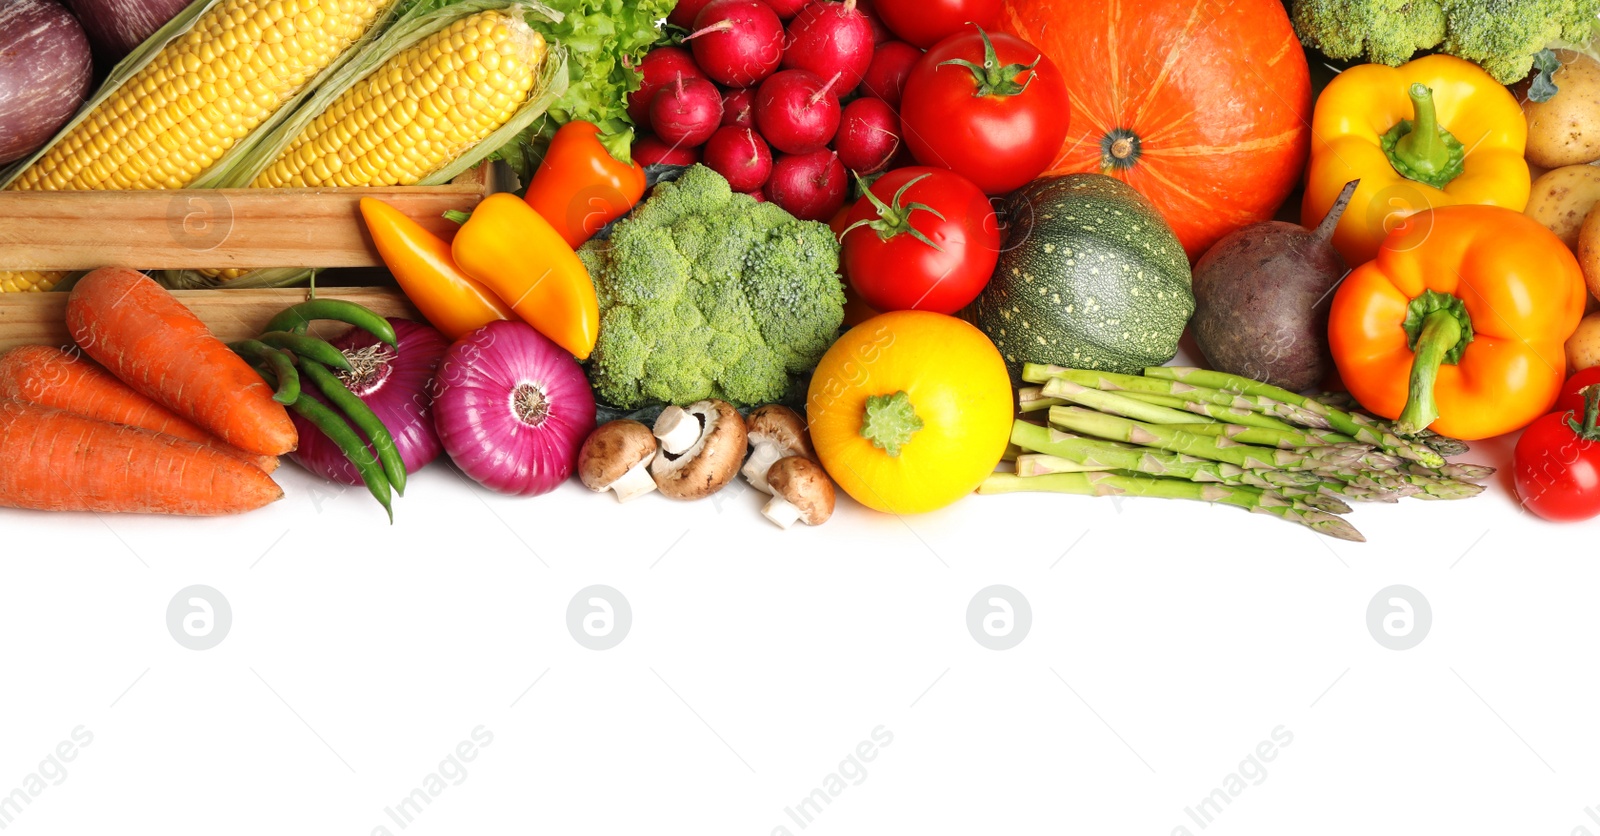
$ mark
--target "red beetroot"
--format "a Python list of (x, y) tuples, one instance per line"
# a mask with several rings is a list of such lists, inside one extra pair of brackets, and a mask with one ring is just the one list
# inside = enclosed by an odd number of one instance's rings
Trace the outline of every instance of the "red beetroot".
[(662, 88), (674, 82), (680, 75), (686, 78), (704, 78), (705, 76), (688, 50), (677, 47), (665, 46), (652, 50), (640, 61), (641, 88), (629, 95), (628, 114), (637, 126), (648, 129), (650, 107), (657, 92)]
[(813, 73), (803, 70), (784, 70), (775, 74), (760, 86), (756, 96), (755, 119), (760, 133), (779, 151), (789, 154), (806, 154), (822, 148), (836, 135), (840, 123), (841, 111), (837, 93), (838, 75), (826, 82)]
[(863, 80), (861, 89), (865, 93), (898, 108), (906, 81), (915, 65), (924, 53), (921, 49), (900, 41), (889, 41), (878, 46)]
[(873, 34), (869, 21), (856, 7), (857, 0), (814, 0), (789, 24), (787, 41), (781, 65), (784, 69), (800, 69), (809, 71), (822, 78), (830, 78), (837, 74), (842, 76), (837, 92), (841, 96), (855, 89), (870, 66), (874, 50)]
[(690, 29), (694, 27), (697, 15), (712, 0), (679, 0), (668, 18), (669, 23), (684, 29)]
[(722, 118), (721, 96), (714, 84), (702, 78), (686, 78), (679, 76), (675, 83), (661, 89), (657, 93), (650, 109), (650, 120), (657, 136), (667, 143), (685, 146), (700, 146), (718, 129)]
[(750, 128), (755, 128), (754, 108), (756, 91), (750, 88), (741, 88), (727, 91), (723, 94), (723, 114), (722, 125)]
[(773, 164), (771, 152), (765, 141), (750, 128), (727, 126), (719, 129), (706, 144), (702, 153), (704, 164), (725, 177), (734, 191), (751, 192), (761, 189), (769, 178)]
[(806, 154), (782, 156), (774, 162), (772, 172), (765, 189), (770, 200), (796, 217), (805, 220), (828, 222), (843, 206), (846, 198), (848, 174), (834, 151), (824, 149)]
[(886, 169), (901, 145), (899, 119), (892, 107), (880, 100), (872, 98), (861, 98), (852, 102), (843, 109), (840, 129), (833, 143), (841, 162), (846, 168), (861, 175), (873, 174)]
[(727, 87), (750, 87), (762, 81), (777, 69), (782, 59), (784, 42), (783, 26), (775, 12), (761, 0), (712, 0), (696, 17), (693, 32), (686, 38), (700, 67), (713, 80)]
[(787, 21), (795, 17), (811, 0), (764, 0), (782, 20)]
[(685, 147), (669, 145), (654, 135), (642, 134), (636, 138), (631, 149), (633, 160), (642, 166), (659, 165), (689, 166), (700, 162), (701, 154), (699, 147)]

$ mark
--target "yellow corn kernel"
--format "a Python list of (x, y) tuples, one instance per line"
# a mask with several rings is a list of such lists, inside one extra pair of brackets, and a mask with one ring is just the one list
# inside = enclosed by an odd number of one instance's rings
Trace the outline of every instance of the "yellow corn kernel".
[[(530, 96), (548, 48), (543, 38), (516, 13), (492, 9), (459, 19), (390, 58), (385, 64), (351, 86), (310, 123), (251, 184), (257, 188), (411, 186), (476, 145), (512, 118)], [(490, 74), (481, 64), (487, 54), (499, 55), (499, 71)], [(478, 80), (499, 78), (503, 84), (488, 86)]]

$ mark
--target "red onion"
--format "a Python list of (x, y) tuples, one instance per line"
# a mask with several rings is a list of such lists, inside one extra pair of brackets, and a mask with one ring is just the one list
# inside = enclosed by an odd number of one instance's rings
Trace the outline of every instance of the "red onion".
[[(397, 318), (388, 318), (396, 332), (398, 348), (387, 345), (365, 330), (354, 328), (331, 342), (355, 365), (355, 373), (337, 372), (348, 388), (372, 409), (393, 437), (409, 475), (436, 459), (443, 450), (432, 420), (430, 384), (448, 344), (443, 335), (428, 325)], [(300, 437), (300, 448), (290, 456), (301, 466), (331, 481), (354, 486), (364, 484), (359, 474), (337, 445), (307, 420), (291, 412)], [(322, 398), (307, 383), (304, 394)]]
[(596, 406), (589, 383), (572, 355), (521, 321), (502, 321), (489, 324), (460, 340), (446, 352), (436, 379), (435, 423), (445, 450), (464, 473), (489, 489), (506, 494), (533, 496), (554, 490), (573, 473), (580, 447), (596, 425)]
[(0, 167), (34, 153), (69, 120), (88, 95), (93, 70), (89, 42), (79, 22), (55, 0), (5, 0), (0, 3)]

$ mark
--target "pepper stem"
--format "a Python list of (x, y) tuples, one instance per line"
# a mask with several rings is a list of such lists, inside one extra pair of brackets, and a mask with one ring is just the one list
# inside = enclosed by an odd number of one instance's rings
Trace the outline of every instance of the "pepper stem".
[(916, 413), (907, 393), (903, 390), (889, 395), (874, 395), (867, 398), (860, 434), (892, 458), (899, 456), (901, 449), (925, 425)]
[(1410, 377), (1408, 401), (1395, 426), (1397, 432), (1404, 435), (1418, 432), (1432, 424), (1439, 417), (1434, 391), (1438, 371), (1449, 353), (1457, 346), (1463, 335), (1461, 321), (1453, 311), (1437, 310), (1425, 316), (1416, 344)]
[(1441, 189), (1461, 174), (1464, 168), (1465, 149), (1453, 135), (1438, 122), (1432, 90), (1421, 83), (1413, 83), (1407, 92), (1413, 104), (1415, 119), (1398, 122), (1382, 139), (1382, 145), (1396, 171), (1406, 177)]

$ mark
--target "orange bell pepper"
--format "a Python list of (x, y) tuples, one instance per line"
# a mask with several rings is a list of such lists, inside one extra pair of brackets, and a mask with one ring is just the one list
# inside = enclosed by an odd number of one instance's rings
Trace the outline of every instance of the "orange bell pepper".
[(1396, 431), (1406, 435), (1428, 427), (1440, 434), (1469, 441), (1515, 431), (1549, 411), (1565, 378), (1564, 345), (1583, 317), (1586, 294), (1582, 271), (1571, 252), (1553, 233), (1521, 213), (1493, 206), (1455, 205), (1410, 215), (1386, 238), (1374, 260), (1354, 270), (1341, 285), (1331, 304), (1329, 333), (1331, 351), (1345, 385), (1366, 409), (1397, 422)]
[(453, 260), (450, 245), (390, 205), (374, 198), (361, 198), (360, 209), (380, 255), (405, 294), (429, 322), (452, 340), (458, 339), (491, 322), (514, 319), (515, 313), (492, 291), (460, 270)]
[(557, 131), (541, 164), (531, 181), (525, 199), (575, 250), (607, 224), (626, 213), (641, 200), (646, 188), (646, 174), (638, 162), (624, 163), (614, 158), (599, 140), (599, 128), (591, 122), (576, 120), (565, 124)]
[[(460, 269), (489, 288), (531, 326), (581, 360), (588, 358), (596, 344), (599, 327), (599, 311), (596, 290), (584, 264), (551, 224), (514, 194), (500, 193), (485, 198), (467, 218), (452, 243), (452, 255)], [(446, 213), (451, 217), (459, 217), (459, 213)]]

